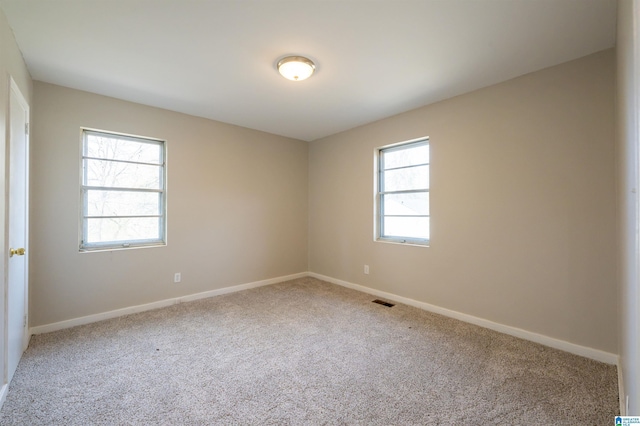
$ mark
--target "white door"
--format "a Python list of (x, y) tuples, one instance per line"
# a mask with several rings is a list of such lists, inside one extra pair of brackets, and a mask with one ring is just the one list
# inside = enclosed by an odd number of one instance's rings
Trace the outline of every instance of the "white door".
[(8, 241), (9, 249), (7, 253), (9, 257), (7, 265), (8, 275), (7, 308), (7, 369), (6, 373), (7, 383), (10, 382), (28, 342), (27, 329), (28, 275), (27, 248), (28, 234), (27, 230), (28, 200), (28, 135), (29, 109), (28, 105), (14, 81), (11, 78), (9, 117), (10, 115), (10, 125), (8, 177), (9, 190), (8, 205)]

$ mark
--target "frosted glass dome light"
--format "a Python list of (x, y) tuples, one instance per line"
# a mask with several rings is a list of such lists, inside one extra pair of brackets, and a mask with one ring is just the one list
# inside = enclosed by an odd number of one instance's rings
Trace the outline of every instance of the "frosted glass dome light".
[(312, 75), (315, 70), (315, 64), (310, 59), (299, 56), (289, 56), (280, 60), (277, 65), (278, 70), (281, 75), (286, 78), (293, 81), (301, 81), (306, 79)]

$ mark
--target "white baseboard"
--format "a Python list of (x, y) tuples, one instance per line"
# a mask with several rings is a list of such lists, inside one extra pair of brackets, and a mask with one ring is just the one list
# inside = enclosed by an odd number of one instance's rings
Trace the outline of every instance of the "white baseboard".
[(536, 333), (517, 328), (459, 312), (382, 291), (315, 273), (309, 272), (309, 276), (325, 281), (370, 294), (415, 307), (431, 312), (439, 314), (503, 333), (534, 342), (567, 352), (609, 364), (616, 365), (618, 362), (618, 355), (583, 346)]
[(0, 410), (1, 410), (3, 405), (6, 400), (6, 399), (8, 392), (9, 385), (8, 383), (3, 385), (2, 386), (0, 389)]
[(268, 285), (308, 276), (308, 273), (304, 272), (291, 275), (274, 278), (222, 288), (194, 294), (163, 300), (141, 305), (132, 306), (101, 313), (34, 327), (30, 328), (29, 333), (31, 335), (51, 332), (113, 318), (160, 308), (170, 306), (175, 304), (197, 300)]
[(617, 368), (618, 382), (619, 394), (620, 416), (627, 416), (626, 400), (626, 396), (624, 382), (624, 376), (622, 367), (622, 363), (620, 357), (618, 357), (617, 362)]
[[(291, 275), (253, 282), (159, 301), (146, 304), (133, 306), (78, 318), (32, 327), (29, 331), (30, 335), (50, 332), (95, 322), (164, 307), (179, 303), (201, 299), (277, 283), (308, 276), (356, 290), (446, 316), (530, 341), (609, 364), (618, 365), (619, 385), (623, 389), (618, 355), (568, 342), (488, 320), (382, 291), (315, 273), (309, 272), (304, 272)], [(624, 393), (620, 392), (621, 406)]]

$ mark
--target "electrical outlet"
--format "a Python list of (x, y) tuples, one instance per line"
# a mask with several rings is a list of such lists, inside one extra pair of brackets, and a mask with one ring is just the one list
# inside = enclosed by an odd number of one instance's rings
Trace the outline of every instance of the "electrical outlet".
[(179, 272), (177, 273), (175, 273), (174, 278), (174, 283), (180, 283), (181, 281), (181, 273)]
[(364, 274), (369, 274), (369, 265), (364, 265)]

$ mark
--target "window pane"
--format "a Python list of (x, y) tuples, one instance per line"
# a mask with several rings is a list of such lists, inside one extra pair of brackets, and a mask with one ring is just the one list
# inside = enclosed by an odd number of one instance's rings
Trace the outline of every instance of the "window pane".
[(424, 193), (392, 194), (382, 195), (382, 201), (384, 204), (384, 214), (387, 215), (429, 215), (429, 192)]
[(87, 193), (87, 216), (130, 216), (161, 215), (161, 194), (157, 193), (141, 192), (88, 190)]
[(162, 189), (162, 166), (147, 165), (117, 162), (105, 160), (99, 160), (85, 159), (86, 175), (86, 180), (83, 185), (90, 186), (125, 188)]
[(383, 191), (391, 191), (424, 189), (429, 189), (429, 166), (426, 165), (402, 169), (387, 171), (383, 172)]
[(85, 147), (86, 151), (84, 156), (100, 158), (159, 164), (162, 164), (162, 145), (152, 142), (138, 142), (125, 138), (109, 137), (88, 133)]
[(92, 244), (92, 243), (111, 242), (138, 240), (160, 240), (160, 218), (153, 218), (128, 218), (106, 219), (87, 219), (87, 233), (85, 243)]
[(384, 168), (387, 169), (413, 165), (429, 163), (429, 145), (425, 144), (413, 147), (394, 150), (383, 151), (384, 161)]
[(429, 239), (430, 231), (428, 217), (384, 217), (384, 237), (395, 237), (412, 238)]
[(164, 243), (165, 235), (165, 210), (166, 196), (164, 192), (165, 174), (164, 162), (165, 158), (165, 145), (164, 141), (131, 136), (118, 135), (99, 131), (83, 130), (82, 187), (82, 202), (84, 215), (80, 250), (104, 249), (104, 248)]

